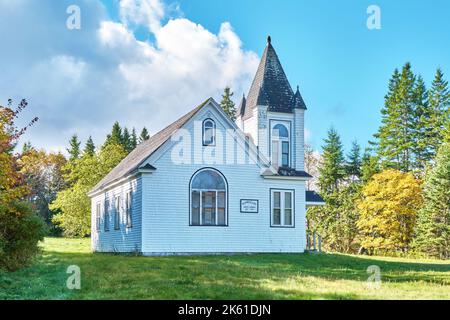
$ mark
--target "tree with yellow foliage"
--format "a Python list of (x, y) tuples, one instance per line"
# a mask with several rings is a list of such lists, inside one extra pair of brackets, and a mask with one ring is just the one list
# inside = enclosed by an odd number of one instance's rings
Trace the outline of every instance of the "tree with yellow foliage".
[(391, 169), (382, 172), (373, 176), (369, 183), (365, 185), (362, 191), (362, 200), (358, 201), (357, 206), (360, 214), (357, 224), (361, 237), (360, 242), (362, 247), (372, 253), (375, 251), (406, 251), (413, 236), (417, 212), (420, 207), (422, 202), (420, 181), (415, 178), (411, 173), (404, 173), (400, 171)]

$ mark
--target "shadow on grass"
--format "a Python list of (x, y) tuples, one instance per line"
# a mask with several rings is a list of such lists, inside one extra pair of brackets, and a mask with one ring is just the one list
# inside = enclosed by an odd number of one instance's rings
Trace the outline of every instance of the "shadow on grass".
[[(422, 281), (438, 285), (450, 285), (450, 265), (389, 261), (351, 256), (330, 254), (315, 255), (309, 254), (273, 254), (222, 256), (135, 257), (108, 254), (68, 253), (46, 251), (34, 266), (15, 273), (0, 273), (0, 298), (5, 299), (357, 299), (363, 296), (350, 290), (346, 292), (324, 292), (322, 286), (331, 281), (359, 281), (362, 287), (368, 276), (366, 272), (368, 265), (378, 265), (381, 269), (383, 280), (395, 283)], [(68, 276), (66, 272), (68, 265), (78, 265), (81, 270), (81, 290), (72, 291), (67, 289), (66, 282)]]

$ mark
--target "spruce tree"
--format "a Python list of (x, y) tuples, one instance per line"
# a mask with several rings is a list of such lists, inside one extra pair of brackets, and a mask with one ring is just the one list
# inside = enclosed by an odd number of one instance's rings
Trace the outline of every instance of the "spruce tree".
[(112, 144), (122, 145), (123, 147), (123, 138), (122, 129), (120, 126), (119, 122), (116, 121), (113, 125), (112, 129), (110, 134), (107, 135), (107, 139), (106, 140), (105, 145)]
[(343, 148), (340, 137), (335, 129), (331, 128), (328, 132), (328, 137), (324, 140), (323, 153), (322, 158), (318, 169), (320, 174), (318, 185), (323, 196), (330, 194), (338, 190), (341, 183), (345, 175), (345, 166), (344, 168), (345, 161), (343, 153)]
[(149, 139), (150, 137), (150, 136), (147, 129), (145, 128), (147, 127), (144, 127), (141, 132), (140, 135), (139, 139), (139, 143), (141, 143)]
[(431, 256), (443, 259), (450, 259), (450, 143), (446, 143), (440, 148), (436, 158), (435, 165), (427, 177), (424, 190), (424, 206), (419, 212), (417, 221), (416, 236), (414, 244), (415, 248)]
[(81, 143), (78, 139), (78, 137), (75, 133), (75, 135), (73, 135), (69, 141), (69, 143), (70, 147), (66, 149), (68, 151), (69, 155), (69, 159), (70, 161), (74, 161), (80, 158), (81, 150), (80, 152), (80, 147)]
[(373, 175), (374, 175), (380, 172), (378, 157), (371, 154), (368, 149), (366, 149), (363, 155), (361, 165), (361, 181), (365, 184), (369, 182)]
[(234, 121), (236, 120), (236, 111), (235, 104), (231, 99), (234, 94), (229, 87), (226, 87), (222, 96), (222, 99), (220, 104), (222, 108), (229, 117)]
[(360, 146), (357, 141), (353, 141), (352, 143), (352, 147), (350, 152), (347, 156), (346, 173), (352, 180), (359, 179), (361, 175), (361, 166), (362, 162), (361, 157), (361, 150)]
[(401, 73), (395, 70), (389, 84), (389, 91), (385, 98), (385, 104), (382, 110), (382, 123), (376, 136), (377, 140), (378, 154), (380, 157), (384, 168), (394, 168), (406, 172), (412, 169), (414, 165), (413, 161), (414, 157), (414, 119), (415, 115), (414, 110), (414, 99), (415, 77), (411, 69), (411, 65), (408, 62), (403, 68)]
[(125, 127), (123, 130), (122, 141), (122, 145), (127, 153), (131, 152), (133, 148), (132, 149), (131, 137), (128, 128)]
[(430, 161), (434, 158), (434, 154), (430, 147), (430, 139), (432, 135), (432, 111), (428, 103), (426, 87), (422, 77), (418, 75), (414, 90), (414, 120), (413, 127), (414, 143), (413, 147), (414, 155), (414, 169), (423, 170)]
[(132, 149), (133, 151), (136, 147), (138, 143), (138, 140), (135, 128), (133, 127), (131, 135), (131, 139), (130, 140)]
[(83, 151), (84, 155), (90, 156), (94, 156), (95, 154), (95, 145), (91, 136), (90, 135), (86, 143)]
[(450, 92), (448, 86), (448, 82), (444, 79), (444, 75), (441, 69), (438, 68), (430, 89), (428, 93), (428, 100), (430, 107), (432, 111), (431, 127), (432, 131), (429, 143), (431, 146), (433, 154), (435, 154), (442, 143), (444, 128), (446, 121), (450, 115)]

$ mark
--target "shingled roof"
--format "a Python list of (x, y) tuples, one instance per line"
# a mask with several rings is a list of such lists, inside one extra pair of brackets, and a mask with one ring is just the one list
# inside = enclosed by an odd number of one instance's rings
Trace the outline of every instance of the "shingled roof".
[(254, 79), (247, 97), (244, 108), (240, 108), (244, 120), (252, 117), (254, 108), (258, 105), (268, 106), (268, 111), (290, 113), (296, 108), (307, 109), (298, 89), (295, 95), (284, 71), (277, 55), (271, 43), (271, 39), (269, 35), (268, 41)]
[(154, 135), (148, 140), (141, 143), (106, 176), (89, 192), (93, 193), (103, 188), (109, 184), (137, 170), (142, 163), (157, 150), (179, 129), (188, 121), (204, 106), (212, 100), (212, 98), (210, 98), (197, 107)]

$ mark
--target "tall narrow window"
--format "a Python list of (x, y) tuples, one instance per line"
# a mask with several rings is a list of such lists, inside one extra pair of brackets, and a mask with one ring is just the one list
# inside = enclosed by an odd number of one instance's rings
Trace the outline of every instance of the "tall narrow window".
[(114, 228), (115, 230), (119, 230), (120, 228), (120, 210), (121, 212), (120, 203), (120, 196), (116, 196), (118, 197), (115, 197), (115, 201), (114, 212), (115, 213), (114, 220)]
[(213, 169), (203, 169), (195, 174), (191, 180), (190, 192), (191, 198), (191, 207), (190, 224), (193, 226), (227, 226), (227, 184), (223, 176), (217, 171)]
[(130, 191), (126, 193), (126, 226), (127, 228), (131, 228), (132, 226), (132, 192)]
[(203, 123), (203, 146), (214, 146), (215, 144), (215, 133), (216, 127), (215, 122), (211, 119), (205, 119)]
[(274, 227), (294, 227), (294, 190), (275, 190), (271, 189), (271, 225)]
[(96, 205), (95, 217), (96, 219), (96, 230), (99, 231), (100, 231), (101, 227), (101, 204), (99, 201)]
[(272, 130), (272, 165), (275, 167), (283, 166), (281, 167), (290, 167), (290, 143), (289, 132), (286, 126), (282, 124), (276, 124)]
[(109, 200), (107, 200), (105, 201), (104, 216), (104, 232), (109, 231)]

